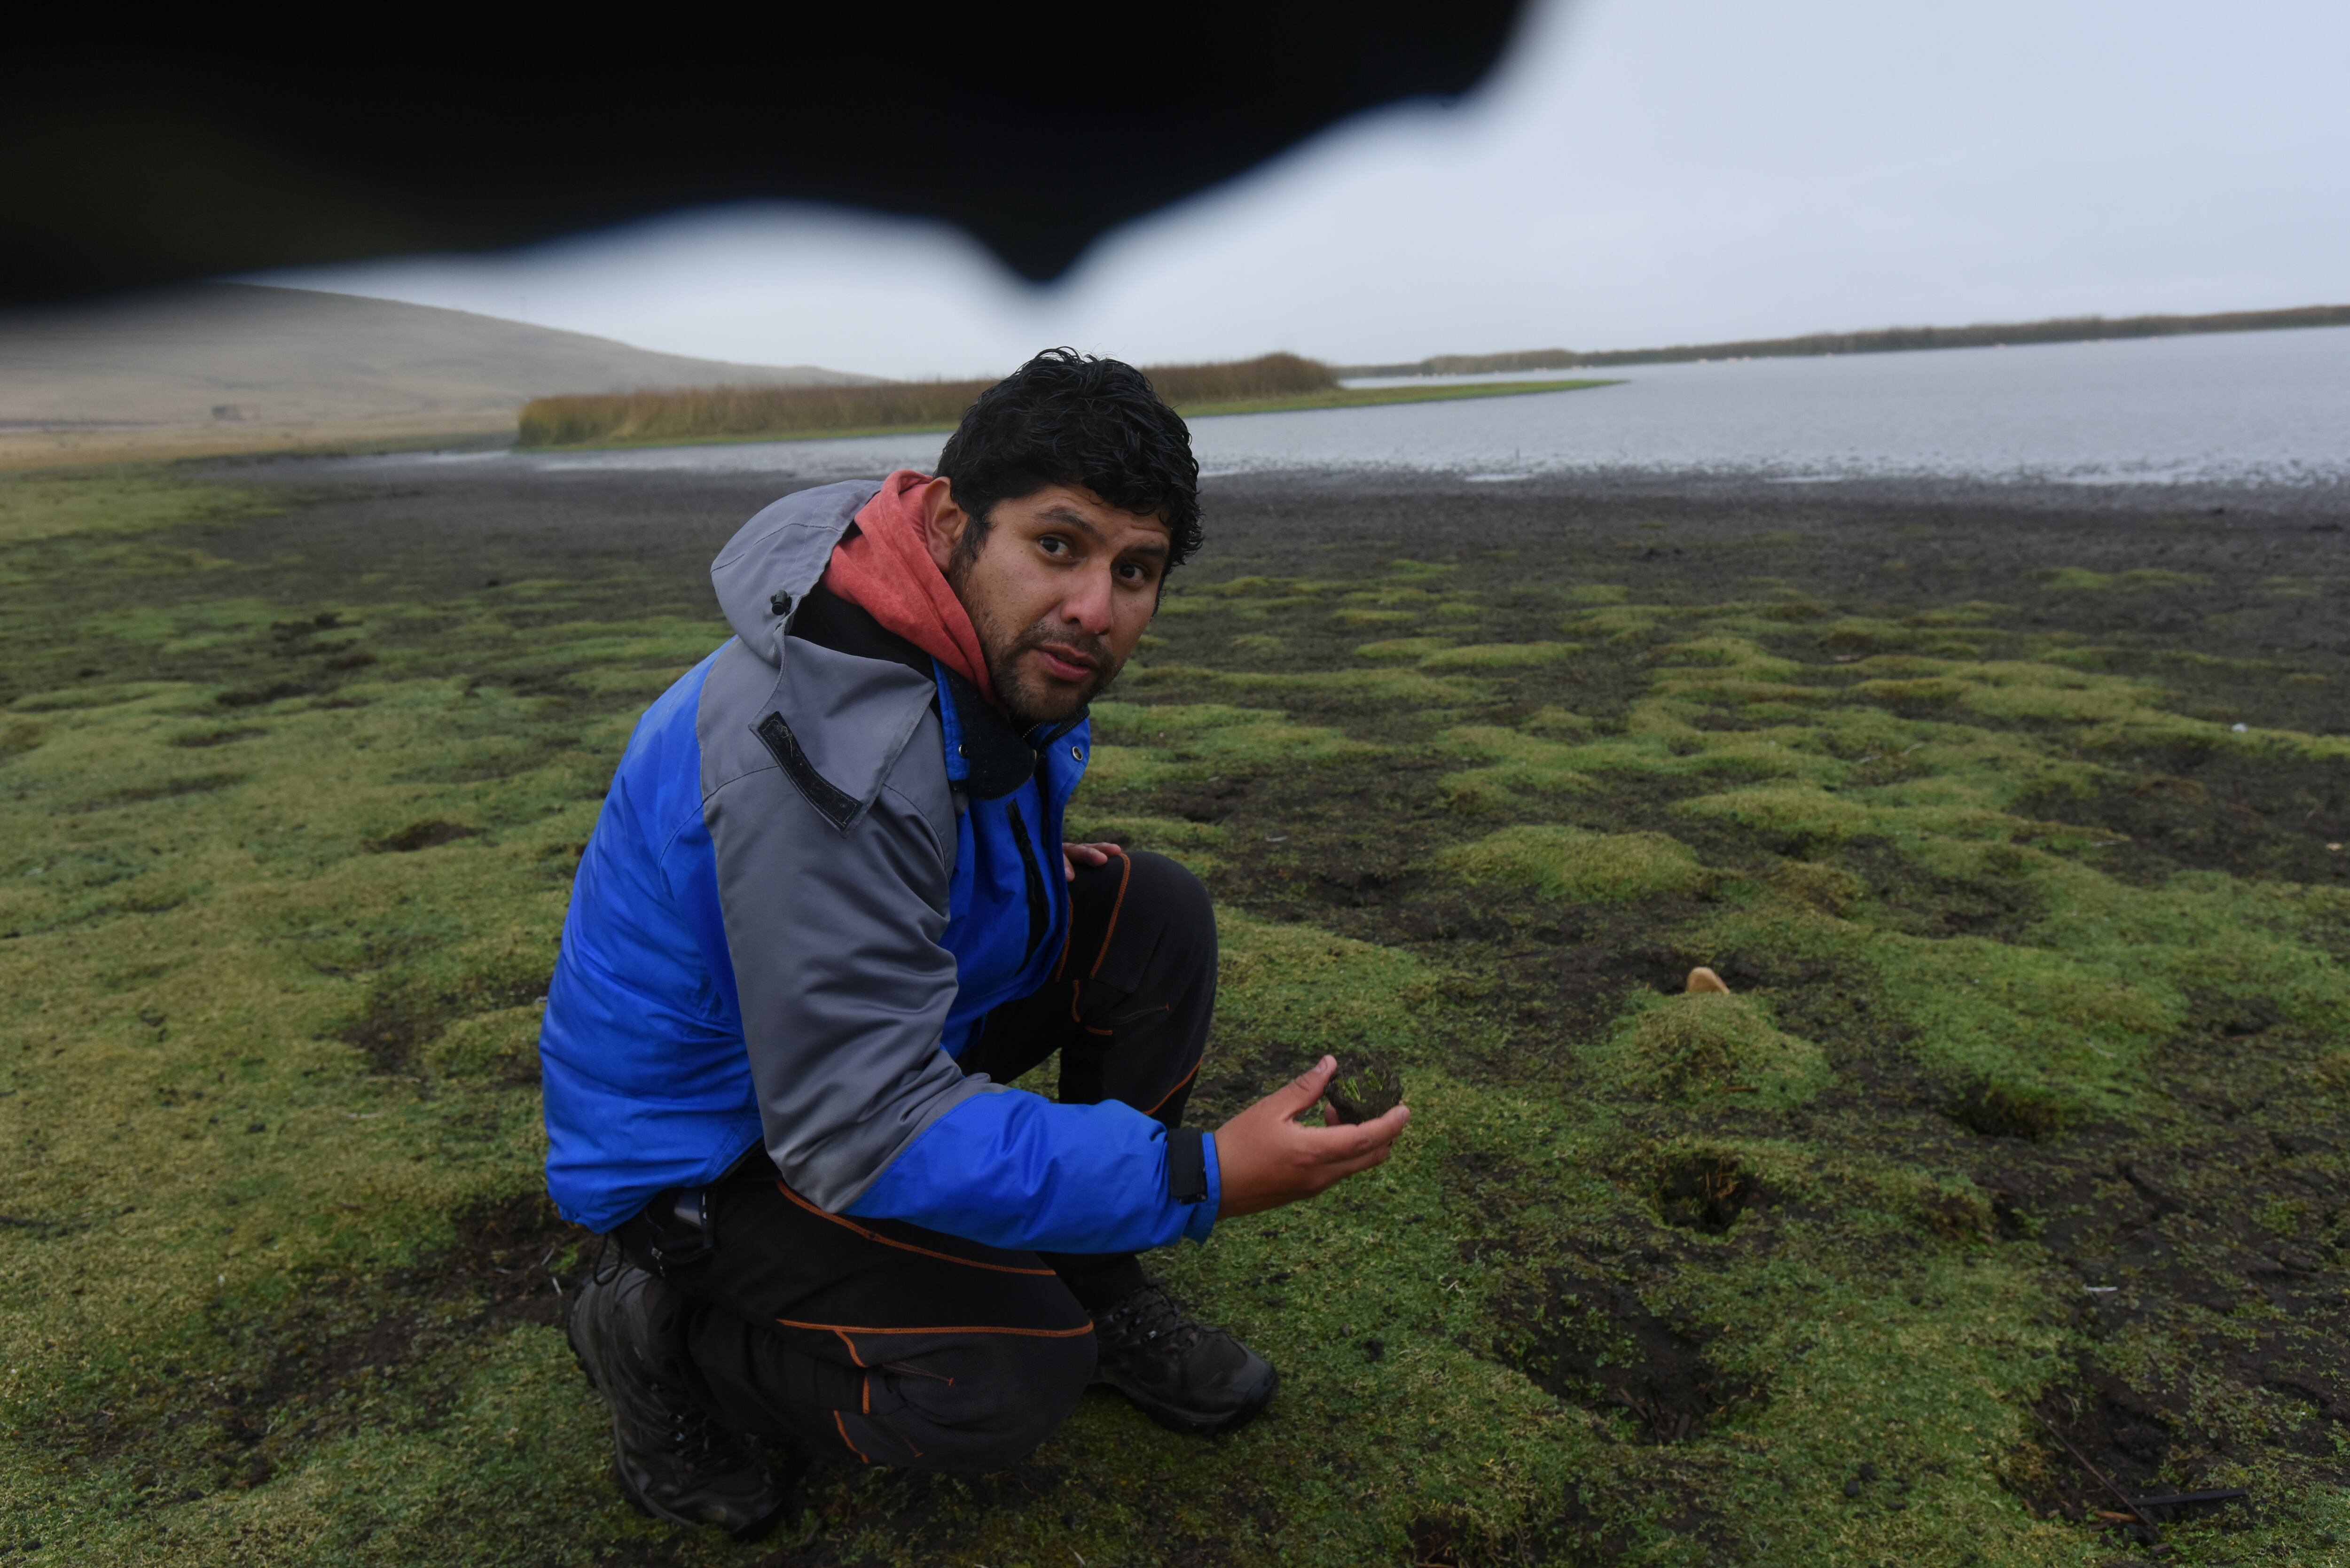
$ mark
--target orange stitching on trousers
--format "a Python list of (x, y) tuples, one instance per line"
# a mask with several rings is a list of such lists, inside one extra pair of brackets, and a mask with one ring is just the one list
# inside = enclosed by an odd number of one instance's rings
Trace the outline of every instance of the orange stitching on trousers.
[(1087, 978), (1097, 977), (1112, 940), (1130, 878), (1132, 860), (1122, 849), (1118, 853), (1122, 867), (1118, 895), (1107, 922), (1100, 949)]
[(777, 1181), (777, 1188), (789, 1200), (811, 1213), (850, 1230), (868, 1241), (883, 1245), (982, 1270), (1033, 1276), (1052, 1277), (1055, 1272), (1048, 1268), (1024, 1268), (962, 1258), (888, 1238), (817, 1207), (790, 1189), (786, 1183)]
[(855, 1445), (847, 1433), (842, 1412), (835, 1411), (837, 1428), (845, 1445), (858, 1457), (861, 1462), (868, 1464), (872, 1462), (869, 1458)]
[(847, 1335), (993, 1334), (1040, 1337), (1075, 1337), (1092, 1333), (1094, 1324), (1089, 1321), (1075, 1329), (1049, 1329), (982, 1325), (955, 1325), (909, 1327), (877, 1327), (830, 1324), (778, 1318), (775, 1321), (783, 1326)]
[(1201, 1061), (1195, 1061), (1192, 1067), (1177, 1085), (1170, 1088), (1161, 1099), (1145, 1111), (1144, 1115), (1153, 1115), (1163, 1106), (1179, 1092), (1192, 1081), (1200, 1068)]

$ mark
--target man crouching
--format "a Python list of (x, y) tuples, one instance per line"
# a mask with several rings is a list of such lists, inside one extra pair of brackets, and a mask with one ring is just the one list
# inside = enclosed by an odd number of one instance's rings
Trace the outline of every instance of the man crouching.
[[(1137, 1252), (1206, 1235), (1218, 1219), (1291, 1203), (1384, 1159), (1409, 1111), (1352, 1127), (1302, 1125), (1330, 1075), (1328, 1060), (1209, 1135), (1181, 1123), (1213, 1010), (1217, 949), (1209, 897), (1187, 870), (1155, 854), (1062, 841), (1063, 813), (1092, 750), (1086, 705), (1115, 678), (1155, 611), (1167, 573), (1200, 543), (1196, 465), (1184, 424), (1130, 366), (1052, 350), (978, 400), (941, 452), (938, 472), (799, 491), (754, 515), (715, 560), (712, 580), (735, 636), (660, 696), (635, 728), (579, 867), (542, 1035), (550, 1191), (565, 1217), (612, 1237), (623, 1262), (598, 1272), (573, 1302), (569, 1340), (611, 1412), (619, 1478), (630, 1499), (659, 1516), (755, 1535), (775, 1521), (783, 1492), (755, 1438), (839, 1445), (868, 1462), (967, 1472), (1013, 1464), (1057, 1428), (1089, 1382), (1107, 1382), (1166, 1427), (1200, 1434), (1233, 1429), (1267, 1406), (1275, 1370), (1229, 1335), (1193, 1322), (1144, 1277)], [(1004, 1086), (1059, 1051), (1058, 1101)]]

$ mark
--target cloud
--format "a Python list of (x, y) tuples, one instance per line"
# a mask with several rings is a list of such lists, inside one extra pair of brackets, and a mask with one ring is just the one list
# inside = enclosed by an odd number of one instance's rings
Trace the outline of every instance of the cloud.
[(1956, 10), (1836, 0), (1594, 0), (1539, 12), (1493, 87), (1464, 106), (1393, 109), (1339, 128), (1252, 175), (1112, 234), (1057, 288), (1031, 289), (953, 230), (806, 206), (709, 210), (528, 252), (309, 270), (270, 279), (517, 317), (685, 354), (914, 376), (993, 373), (1056, 341), (1146, 361), (1234, 357), (1282, 347), (1346, 362), (1550, 345), (1602, 348), (1915, 322), (2273, 306), (2350, 299), (2350, 95), (2339, 91), (2338, 62), (2350, 54), (2350, 10), (2328, 0), (2254, 0), (2220, 9), (2168, 0), (1993, 0)]

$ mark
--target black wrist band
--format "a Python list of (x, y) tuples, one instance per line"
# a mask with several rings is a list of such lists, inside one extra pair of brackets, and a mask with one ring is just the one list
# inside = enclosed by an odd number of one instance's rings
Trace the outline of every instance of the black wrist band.
[(1170, 1198), (1179, 1203), (1196, 1204), (1208, 1197), (1207, 1158), (1204, 1147), (1205, 1131), (1193, 1127), (1177, 1127), (1169, 1133), (1169, 1189)]

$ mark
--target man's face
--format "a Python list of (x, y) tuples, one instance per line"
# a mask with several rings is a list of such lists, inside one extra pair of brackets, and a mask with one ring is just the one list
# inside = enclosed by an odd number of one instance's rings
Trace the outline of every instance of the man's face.
[(1120, 512), (1084, 489), (1058, 485), (996, 504), (976, 559), (959, 548), (970, 520), (952, 502), (947, 481), (939, 480), (925, 506), (931, 551), (973, 621), (997, 695), (1019, 728), (1056, 722), (1072, 717), (1110, 682), (1130, 655), (1155, 609), (1170, 552), (1170, 529), (1160, 518)]

